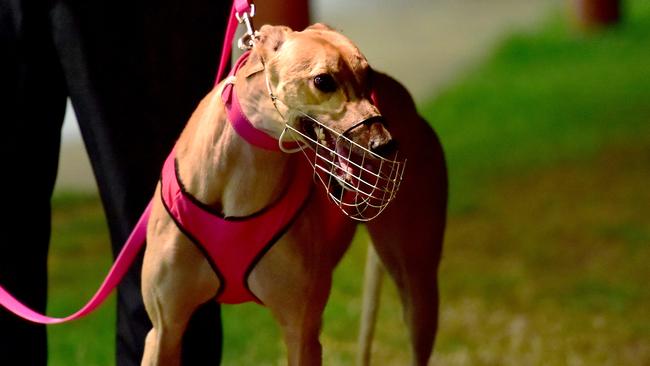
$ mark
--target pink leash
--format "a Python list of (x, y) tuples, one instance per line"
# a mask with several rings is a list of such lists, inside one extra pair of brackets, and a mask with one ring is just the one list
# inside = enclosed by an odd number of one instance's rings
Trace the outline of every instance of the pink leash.
[(106, 278), (95, 294), (85, 306), (75, 313), (64, 318), (49, 317), (32, 310), (17, 300), (0, 285), (0, 304), (12, 312), (21, 317), (30, 321), (43, 324), (52, 324), (61, 323), (80, 318), (90, 313), (100, 305), (118, 284), (121, 280), (145, 242), (147, 222), (149, 218), (151, 207), (151, 201), (141, 216), (134, 229), (130, 235)]
[[(73, 314), (63, 318), (50, 317), (32, 310), (14, 297), (0, 285), (0, 304), (16, 315), (36, 323), (47, 324), (55, 324), (81, 318), (95, 310), (106, 298), (119, 283), (127, 271), (142, 247), (146, 239), (146, 230), (152, 204), (150, 202), (144, 211), (122, 249), (101, 286), (87, 304)], [(235, 14), (242, 14), (251, 10), (248, 0), (234, 0), (227, 26), (216, 82), (220, 81), (229, 59), (232, 46), (232, 42), (238, 24)]]
[(234, 0), (230, 13), (221, 53), (221, 59), (219, 65), (217, 76), (215, 81), (215, 85), (219, 83), (222, 79), (223, 74), (230, 59), (232, 47), (232, 42), (234, 38), (238, 23), (237, 14), (251, 13), (251, 6), (247, 0)]

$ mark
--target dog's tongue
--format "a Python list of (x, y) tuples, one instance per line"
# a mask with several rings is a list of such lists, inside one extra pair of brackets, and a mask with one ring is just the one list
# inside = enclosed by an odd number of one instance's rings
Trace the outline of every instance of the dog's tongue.
[(344, 179), (349, 181), (355, 174), (355, 168), (348, 159), (350, 154), (350, 150), (340, 145), (336, 146), (336, 151), (338, 155), (337, 164), (341, 171), (341, 175)]

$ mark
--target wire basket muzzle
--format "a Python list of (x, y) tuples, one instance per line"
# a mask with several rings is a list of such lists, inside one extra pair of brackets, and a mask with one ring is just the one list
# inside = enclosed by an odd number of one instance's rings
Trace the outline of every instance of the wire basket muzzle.
[(292, 139), (305, 141), (297, 148), (302, 151), (314, 170), (314, 180), (321, 182), (330, 198), (341, 210), (345, 214), (351, 218), (360, 221), (369, 221), (377, 217), (395, 197), (399, 189), (405, 168), (406, 160), (399, 160), (396, 152), (391, 158), (381, 156), (306, 114), (300, 113), (316, 126), (314, 134), (308, 134), (287, 124), (280, 139), (281, 149), (286, 136)]

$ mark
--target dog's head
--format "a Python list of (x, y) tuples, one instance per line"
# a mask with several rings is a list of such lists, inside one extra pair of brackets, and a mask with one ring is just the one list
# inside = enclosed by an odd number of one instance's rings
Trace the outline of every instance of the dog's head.
[[(314, 167), (332, 197), (339, 203), (363, 211), (376, 206), (371, 216), (376, 216), (394, 195), (403, 171), (403, 163), (395, 164), (396, 145), (385, 125), (380, 112), (371, 99), (370, 79), (372, 71), (366, 59), (355, 45), (346, 37), (322, 24), (316, 24), (300, 32), (281, 26), (264, 26), (260, 29), (247, 66), (242, 72), (248, 77), (263, 72), (267, 101), (256, 100), (265, 104), (272, 103), (276, 113), (271, 113), (272, 124), (264, 123), (277, 134), (297, 140), (315, 151)], [(350, 192), (358, 192), (352, 198)]]

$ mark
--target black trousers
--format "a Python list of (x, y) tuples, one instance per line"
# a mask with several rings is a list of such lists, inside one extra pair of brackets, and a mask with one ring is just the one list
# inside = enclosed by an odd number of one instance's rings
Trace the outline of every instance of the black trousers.
[[(50, 230), (50, 200), (57, 172), (61, 128), (67, 96), (71, 98), (91, 160), (108, 221), (114, 254), (118, 252), (153, 192), (163, 161), (198, 102), (211, 89), (216, 71), (229, 2), (213, 0), (0, 0), (0, 151), (2, 158), (1, 189), (6, 218), (0, 222), (0, 283), (20, 299), (41, 312), (45, 311), (47, 282), (47, 258)], [(133, 267), (118, 289), (117, 365), (139, 365), (145, 336), (151, 326), (143, 307), (140, 291), (141, 262)], [(3, 360), (19, 360), (20, 365), (45, 365), (47, 358), (45, 327), (28, 323), (0, 308), (0, 354)], [(219, 363), (221, 351), (221, 331), (219, 307), (210, 302), (196, 312), (184, 341), (183, 352), (184, 364), (215, 365)]]

